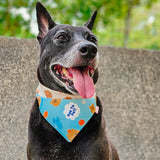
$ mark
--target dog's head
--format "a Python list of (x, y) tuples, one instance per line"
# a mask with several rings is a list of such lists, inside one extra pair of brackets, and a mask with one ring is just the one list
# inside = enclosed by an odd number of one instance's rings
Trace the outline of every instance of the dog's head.
[(84, 26), (72, 26), (67, 24), (63, 24), (59, 25), (54, 22), (49, 14), (39, 1), (36, 6), (37, 13), (37, 17), (39, 32), (37, 38), (39, 42), (41, 48), (40, 61), (38, 69), (38, 78), (41, 83), (46, 86), (54, 90), (55, 90), (67, 93), (75, 94), (79, 94), (83, 97), (88, 98), (93, 96), (95, 91), (94, 85), (97, 81), (98, 77), (98, 71), (97, 67), (98, 63), (97, 40), (96, 36), (92, 33), (92, 29), (97, 12), (95, 11), (88, 21)]

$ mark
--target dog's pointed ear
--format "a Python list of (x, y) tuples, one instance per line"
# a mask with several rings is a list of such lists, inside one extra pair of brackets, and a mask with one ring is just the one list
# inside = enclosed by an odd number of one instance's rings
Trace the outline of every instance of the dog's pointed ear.
[(41, 42), (41, 41), (51, 28), (52, 28), (56, 25), (54, 21), (52, 19), (45, 7), (39, 2), (37, 2), (36, 7), (37, 18), (39, 33), (37, 37), (37, 38), (39, 42), (40, 44)]
[(91, 30), (92, 30), (94, 24), (95, 18), (96, 20), (97, 11), (96, 9), (90, 18), (84, 26), (85, 26)]

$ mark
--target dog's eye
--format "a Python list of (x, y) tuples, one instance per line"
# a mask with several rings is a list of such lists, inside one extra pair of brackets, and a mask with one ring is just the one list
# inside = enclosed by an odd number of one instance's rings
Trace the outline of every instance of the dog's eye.
[(90, 36), (88, 40), (96, 44), (97, 44), (97, 39), (95, 38), (96, 37)]
[(95, 36), (91, 34), (87, 33), (86, 32), (85, 38), (89, 41), (94, 43), (97, 44), (97, 40)]
[(93, 43), (97, 45), (97, 39), (95, 35), (94, 37), (94, 34), (87, 32), (84, 33), (84, 38)]
[(91, 36), (89, 36), (88, 39), (90, 41), (96, 44), (97, 44), (97, 39), (95, 37)]
[(56, 38), (59, 40), (63, 41), (67, 40), (66, 36), (64, 35), (58, 35)]

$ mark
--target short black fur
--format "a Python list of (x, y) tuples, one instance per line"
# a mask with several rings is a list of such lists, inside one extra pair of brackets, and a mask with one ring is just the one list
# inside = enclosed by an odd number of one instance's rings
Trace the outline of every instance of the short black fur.
[[(88, 66), (92, 67), (94, 69), (94, 73), (92, 77), (95, 85), (98, 79), (98, 70), (97, 66), (98, 62), (98, 52), (91, 58), (85, 58), (84, 53), (82, 54), (79, 48), (81, 46), (92, 47), (93, 49), (97, 48), (97, 40), (95, 35), (91, 32), (97, 12), (94, 13), (89, 20), (84, 26), (75, 27), (70, 25), (59, 25), (54, 22), (51, 17), (47, 11), (39, 1), (36, 6), (37, 12), (37, 19), (38, 23), (39, 33), (37, 37), (40, 44), (41, 49), (39, 65), (37, 71), (38, 80), (45, 86), (53, 90), (60, 91), (65, 93), (74, 94), (79, 94), (73, 89), (75, 88), (70, 89), (67, 85), (63, 84), (59, 79), (58, 80), (52, 71), (52, 67), (56, 64), (60, 64), (67, 68), (74, 67), (78, 67), (82, 68)], [(99, 106), (99, 112), (94, 114), (94, 115), (83, 129), (70, 144), (44, 119), (40, 113), (38, 103), (36, 99), (31, 110), (30, 115), (28, 137), (28, 143), (27, 154), (28, 160), (119, 160), (119, 158), (116, 150), (110, 141), (108, 140), (105, 127), (105, 122), (104, 118), (102, 114), (102, 104), (97, 96), (97, 106)], [(91, 54), (88, 49), (85, 54)]]

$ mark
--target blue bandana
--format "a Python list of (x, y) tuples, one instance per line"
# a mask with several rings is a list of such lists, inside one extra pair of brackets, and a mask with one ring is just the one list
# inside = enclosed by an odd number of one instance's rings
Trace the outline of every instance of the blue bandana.
[(68, 142), (70, 142), (74, 139), (87, 123), (91, 118), (96, 111), (96, 97), (94, 96), (91, 98), (83, 98), (79, 96), (72, 95), (58, 92), (50, 89), (40, 84), (39, 85), (36, 92), (36, 96), (39, 104), (39, 108), (40, 112), (50, 125), (56, 129)]

